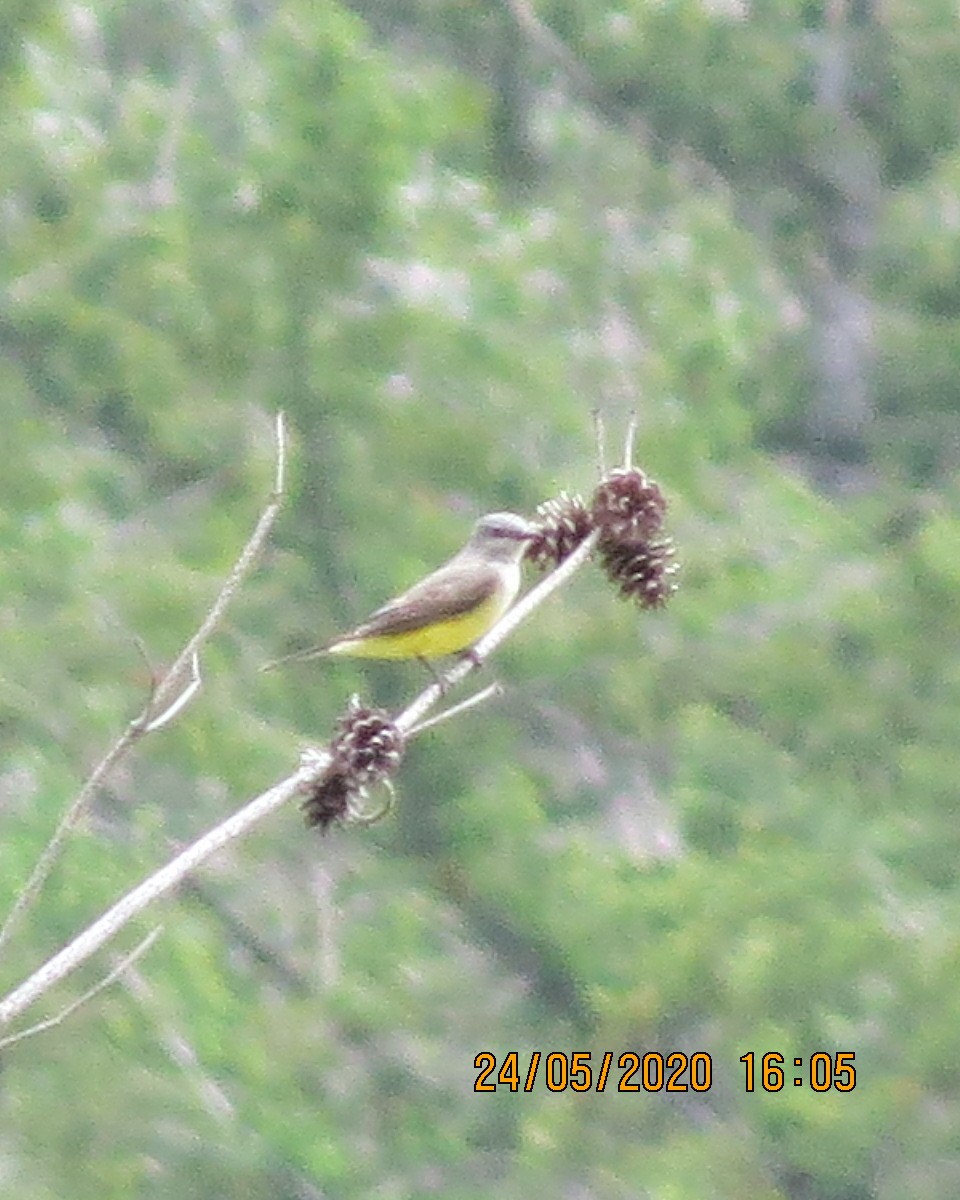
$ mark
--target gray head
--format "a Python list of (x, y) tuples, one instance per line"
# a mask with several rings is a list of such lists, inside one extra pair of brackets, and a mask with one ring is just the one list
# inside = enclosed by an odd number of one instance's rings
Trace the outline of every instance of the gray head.
[(465, 548), (482, 554), (486, 560), (501, 562), (513, 562), (519, 559), (527, 543), (535, 534), (534, 526), (518, 515), (507, 512), (486, 514), (478, 520)]

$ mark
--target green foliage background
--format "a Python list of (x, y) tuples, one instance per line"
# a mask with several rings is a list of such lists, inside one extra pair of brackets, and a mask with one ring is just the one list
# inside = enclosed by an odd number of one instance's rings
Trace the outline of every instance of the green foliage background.
[[(144, 1197), (650, 1197), (656, 1200), (939, 1200), (960, 1190), (958, 788), (960, 774), (959, 241), (960, 30), (948, 3), (553, 2), (365, 3), (0, 2), (0, 7), (0, 414), (0, 899), (6, 909), (85, 773), (141, 706), (147, 682), (135, 639), (159, 662), (173, 656), (215, 595), (271, 488), (271, 414), (283, 407), (294, 431), (291, 490), (274, 542), (205, 656), (206, 690), (177, 726), (150, 738), (111, 780), (0, 963), (10, 987), (171, 853), (290, 770), (303, 743), (323, 741), (351, 692), (397, 706), (424, 682), (417, 666), (328, 664), (261, 676), (261, 662), (346, 627), (455, 549), (476, 515), (593, 484), (592, 408), (617, 438), (637, 409), (640, 461), (665, 487), (684, 566), (682, 591), (665, 613), (638, 615), (585, 571), (496, 660), (507, 697), (421, 738), (404, 766), (396, 815), (378, 827), (309, 837), (290, 810), (217, 859), (129, 937), (162, 920), (163, 935), (137, 969), (55, 1030), (5, 1051), (0, 1079), (0, 1187), (20, 1200)], [(705, 1094), (474, 1094), (474, 1054), (697, 1049), (713, 1055), (714, 1086)], [(740, 1054), (856, 1052), (854, 1093), (745, 1092)], [(108, 969), (103, 959), (45, 1003), (50, 1014)]]

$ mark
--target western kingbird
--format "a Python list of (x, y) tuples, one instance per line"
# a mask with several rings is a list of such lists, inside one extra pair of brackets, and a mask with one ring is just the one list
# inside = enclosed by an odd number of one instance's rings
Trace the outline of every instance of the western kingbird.
[(534, 534), (534, 526), (513, 513), (492, 513), (479, 518), (466, 545), (444, 565), (377, 610), (360, 625), (325, 646), (312, 648), (266, 664), (265, 670), (288, 661), (302, 661), (327, 654), (380, 659), (435, 659), (467, 649), (492, 627), (511, 604), (521, 585), (520, 561), (526, 544)]

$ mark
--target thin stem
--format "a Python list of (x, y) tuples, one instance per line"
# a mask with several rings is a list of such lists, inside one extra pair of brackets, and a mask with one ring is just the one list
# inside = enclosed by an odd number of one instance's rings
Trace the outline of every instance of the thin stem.
[(194, 634), (185, 645), (156, 688), (149, 710), (136, 719), (133, 725), (145, 728), (155, 719), (154, 714), (172, 700), (179, 687), (181, 677), (188, 673), (189, 665), (202, 646), (219, 626), (226, 609), (260, 553), (282, 505), (286, 468), (286, 432), (284, 415), (281, 411), (276, 418), (276, 460), (274, 488), (254, 530), (240, 554), (209, 611)]
[(428, 729), (433, 728), (489, 699), (503, 694), (503, 686), (498, 682), (494, 682), (487, 687), (465, 700), (420, 723), (409, 730), (408, 737), (416, 736)]
[(634, 446), (638, 425), (637, 415), (634, 410), (630, 415), (629, 421), (625, 438), (624, 453), (624, 469), (628, 471), (632, 470)]
[(59, 1025), (83, 1005), (110, 985), (129, 967), (147, 952), (162, 930), (162, 926), (157, 926), (111, 969), (105, 976), (78, 998), (67, 1005), (52, 1017), (37, 1023), (24, 1030), (0, 1040), (0, 1049)]
[[(142, 736), (165, 724), (184, 708), (199, 686), (198, 656), (200, 648), (218, 626), (228, 605), (262, 549), (282, 504), (286, 467), (286, 430), (284, 415), (278, 412), (275, 425), (276, 459), (273, 491), (254, 530), (204, 620), (157, 685), (146, 708), (128, 727), (95, 767), (62, 817), (0, 928), (0, 948), (7, 941), (17, 921), (33, 902), (49, 877), (67, 835), (113, 768)], [(191, 680), (184, 686), (184, 678)]]
[(7, 941), (18, 919), (33, 902), (49, 876), (67, 834), (76, 822), (92, 796), (115, 765), (138, 739), (140, 735), (131, 724), (96, 766), (61, 819), (49, 841), (39, 856), (27, 881), (18, 894), (0, 930), (0, 948)]
[(598, 478), (603, 479), (606, 474), (605, 449), (605, 428), (602, 414), (598, 407), (592, 410), (598, 473)]

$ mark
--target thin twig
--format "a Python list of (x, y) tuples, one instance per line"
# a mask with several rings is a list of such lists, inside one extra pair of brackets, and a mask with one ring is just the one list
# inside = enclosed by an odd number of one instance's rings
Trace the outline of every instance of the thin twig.
[(638, 422), (637, 413), (634, 411), (630, 413), (629, 421), (625, 438), (624, 455), (624, 469), (628, 471), (632, 470), (634, 445), (638, 427)]
[(147, 952), (162, 930), (162, 926), (157, 926), (130, 952), (118, 961), (112, 969), (102, 979), (55, 1015), (15, 1034), (0, 1039), (0, 1049), (59, 1025), (83, 1005), (114, 982), (122, 973)]
[(17, 896), (0, 930), (0, 947), (7, 941), (17, 920), (33, 901), (49, 876), (63, 841), (89, 800), (118, 761), (123, 757), (140, 735), (129, 725), (120, 738), (97, 765), (64, 815), (37, 861), (26, 883)]
[(465, 700), (420, 723), (409, 730), (408, 737), (416, 736), (428, 729), (433, 728), (495, 696), (502, 695), (504, 690), (500, 682), (494, 682), (487, 687)]
[(162, 1046), (174, 1064), (194, 1088), (201, 1102), (208, 1112), (218, 1123), (225, 1124), (235, 1117), (234, 1106), (218, 1083), (205, 1072), (201, 1064), (200, 1057), (185, 1032), (175, 1027), (164, 1015), (161, 1004), (139, 971), (128, 971), (123, 981), (123, 985), (142, 1011), (152, 1020)]
[(133, 724), (146, 728), (155, 718), (154, 714), (174, 698), (180, 678), (202, 646), (219, 625), (228, 605), (259, 555), (282, 505), (286, 467), (286, 434), (284, 414), (280, 412), (276, 418), (276, 444), (277, 448), (274, 487), (268, 502), (251, 536), (243, 549), (216, 599), (195, 633), (189, 640), (157, 686), (150, 707)]
[[(282, 504), (286, 466), (286, 430), (283, 413), (278, 413), (276, 419), (276, 463), (273, 491), (254, 530), (206, 617), (154, 689), (147, 707), (127, 728), (93, 770), (64, 814), (0, 928), (0, 948), (7, 941), (17, 920), (33, 902), (49, 877), (64, 841), (95, 793), (115, 766), (141, 737), (164, 724), (185, 707), (184, 692), (188, 700), (197, 692), (198, 656), (201, 646), (217, 628), (229, 603), (263, 547)], [(184, 686), (185, 676), (191, 680)]]
[[(198, 654), (194, 653), (190, 665), (190, 676), (188, 681), (181, 689), (174, 700), (163, 710), (151, 719), (142, 729), (143, 734), (155, 732), (172, 722), (179, 713), (188, 706), (202, 686), (202, 680)], [(151, 710), (155, 707), (151, 704)]]
[(605, 451), (605, 429), (603, 416), (599, 408), (595, 408), (592, 412), (597, 460), (598, 478), (603, 479), (606, 474)]
[(468, 665), (475, 668), (483, 663), (513, 632), (525, 620), (551, 595), (571, 578), (585, 564), (593, 550), (599, 535), (595, 532), (589, 535), (563, 562), (511, 607), (500, 621), (474, 645)]

